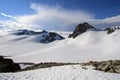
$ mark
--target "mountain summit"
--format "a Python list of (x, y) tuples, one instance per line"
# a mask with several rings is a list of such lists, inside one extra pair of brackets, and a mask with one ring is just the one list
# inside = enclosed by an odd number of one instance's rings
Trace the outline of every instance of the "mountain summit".
[(72, 38), (76, 38), (79, 34), (86, 32), (88, 30), (96, 30), (96, 28), (86, 22), (83, 23), (79, 24), (78, 24), (75, 29), (73, 33), (69, 35), (69, 38), (74, 37)]

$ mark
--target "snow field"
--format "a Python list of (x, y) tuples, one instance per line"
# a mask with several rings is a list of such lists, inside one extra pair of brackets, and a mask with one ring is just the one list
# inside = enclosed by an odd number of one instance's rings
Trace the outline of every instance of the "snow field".
[(42, 69), (27, 71), (15, 73), (4, 73), (0, 74), (0, 80), (120, 80), (120, 74), (106, 73), (98, 71), (92, 70), (91, 66), (90, 68), (89, 66), (87, 70), (81, 68), (83, 67), (79, 65), (67, 65), (69, 66), (54, 67)]

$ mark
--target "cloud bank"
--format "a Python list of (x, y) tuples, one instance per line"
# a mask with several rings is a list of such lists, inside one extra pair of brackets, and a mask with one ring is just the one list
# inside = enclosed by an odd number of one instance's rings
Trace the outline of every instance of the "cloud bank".
[(30, 24), (34, 24), (38, 25), (38, 28), (43, 29), (58, 29), (60, 30), (65, 29), (73, 24), (75, 24), (86, 21), (92, 20), (94, 18), (94, 14), (81, 11), (77, 10), (71, 10), (63, 9), (62, 7), (58, 6), (49, 6), (41, 5), (33, 3), (31, 3), (31, 6), (30, 6), (32, 10), (36, 11), (35, 12), (34, 14), (30, 15), (21, 16), (17, 17), (17, 21), (21, 23)]
[(1, 15), (9, 18), (9, 20), (5, 21), (0, 21), (0, 26), (6, 26), (10, 28), (17, 29), (23, 28), (24, 29), (39, 29), (56, 30), (70, 30), (74, 29), (75, 26), (80, 23), (84, 22), (88, 22), (93, 25), (97, 27), (102, 27), (100, 28), (109, 27), (116, 26), (120, 26), (120, 15), (108, 18), (102, 19), (97, 19), (95, 18), (95, 14), (85, 11), (79, 10), (72, 10), (64, 9), (63, 7), (55, 5), (56, 6), (49, 6), (40, 4), (32, 3), (31, 2), (30, 8), (35, 12), (32, 14), (26, 15), (22, 15), (14, 16), (8, 15), (4, 13), (1, 13)]

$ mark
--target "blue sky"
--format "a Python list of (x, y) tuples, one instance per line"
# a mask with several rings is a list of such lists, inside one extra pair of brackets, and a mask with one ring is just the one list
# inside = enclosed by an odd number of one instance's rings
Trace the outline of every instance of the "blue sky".
[(59, 4), (63, 6), (64, 8), (69, 9), (77, 9), (80, 10), (78, 9), (82, 10), (80, 9), (88, 11), (92, 13), (96, 14), (96, 18), (104, 18), (114, 16), (120, 14), (120, 0), (38, 0), (39, 3), (48, 4), (52, 5), (57, 4)]
[(96, 18), (104, 18), (114, 16), (120, 14), (120, 0), (11, 0), (13, 1), (7, 0), (1, 0), (0, 3), (0, 12), (2, 12), (13, 15), (17, 15), (28, 14), (32, 13), (31, 9), (29, 7), (31, 2), (36, 3), (48, 5), (60, 5), (65, 8), (68, 9), (77, 9), (88, 11), (95, 14), (96, 16)]
[[(89, 22), (90, 21), (95, 21), (97, 22), (92, 24), (100, 23), (98, 24), (104, 23), (104, 24), (111, 21), (112, 19), (112, 25), (114, 21), (116, 23), (120, 17), (120, 4), (119, 6), (120, 0), (1, 0), (0, 3), (0, 14), (1, 12), (0, 19), (3, 22), (0, 22), (0, 24), (1, 24), (5, 26), (4, 22), (3, 21), (7, 20), (7, 22), (13, 22), (11, 23), (7, 23), (7, 25), (12, 24), (12, 26), (15, 25), (17, 26), (17, 24), (23, 24), (28, 25), (26, 24), (30, 23), (30, 26), (46, 26), (51, 25), (51, 28), (45, 27), (49, 29), (54, 28), (55, 28), (57, 24), (57, 26), (62, 26), (65, 27), (63, 25), (67, 26), (71, 26), (70, 22), (74, 24), (76, 24), (79, 22), (85, 21), (85, 20)], [(26, 19), (31, 19), (31, 23), (30, 21), (23, 20)], [(53, 19), (47, 20), (47, 18), (52, 18), (53, 16)], [(63, 16), (68, 16), (64, 18), (62, 18), (60, 17)], [(71, 21), (69, 19), (75, 19)], [(84, 20), (79, 19), (77, 18), (81, 18)], [(38, 16), (40, 18), (35, 18)], [(63, 22), (62, 22), (63, 20), (67, 20)], [(41, 24), (37, 24), (40, 22), (41, 22)], [(57, 23), (55, 24), (50, 24), (52, 23)], [(63, 23), (66, 22), (67, 24)], [(53, 12), (54, 14), (54, 15), (52, 14)], [(50, 15), (50, 16), (47, 15), (51, 14)], [(43, 15), (44, 12), (44, 17)], [(17, 20), (14, 19), (16, 18)], [(32, 21), (33, 19), (33, 23)], [(58, 28), (60, 27), (56, 27)], [(55, 17), (56, 16), (58, 17)], [(73, 16), (75, 17), (72, 17)], [(42, 20), (43, 19), (45, 20)]]

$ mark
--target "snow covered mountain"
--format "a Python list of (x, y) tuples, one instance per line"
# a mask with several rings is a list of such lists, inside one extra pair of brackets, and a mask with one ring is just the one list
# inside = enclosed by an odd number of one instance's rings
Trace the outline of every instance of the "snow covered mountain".
[(73, 37), (74, 38), (83, 33), (89, 30), (98, 30), (96, 28), (91, 25), (90, 26), (87, 22), (83, 22), (85, 23), (82, 23), (76, 26), (76, 27), (72, 34), (69, 35), (69, 38)]
[(79, 35), (87, 31), (107, 31), (107, 34), (110, 34), (116, 31), (117, 30), (119, 30), (120, 28), (119, 26), (115, 27), (111, 27), (103, 29), (98, 29), (86, 22), (82, 23), (76, 26), (75, 30), (73, 31), (74, 32), (67, 37), (72, 38), (70, 37), (75, 38)]
[(22, 29), (24, 30), (18, 30), (14, 33), (12, 34), (19, 35), (33, 35), (31, 36), (36, 35), (37, 35), (38, 39), (37, 41), (43, 43), (48, 43), (52, 42), (56, 40), (61, 40), (65, 38), (63, 37), (58, 34), (54, 32), (48, 32), (44, 30), (40, 32), (36, 32), (31, 30)]
[[(120, 49), (119, 51), (120, 39), (120, 30), (117, 30), (115, 31), (111, 34), (107, 34), (107, 31), (101, 30), (88, 30), (81, 34), (80, 34), (75, 38), (68, 38), (68, 36), (71, 32), (64, 33), (62, 32), (57, 32), (61, 35), (55, 34), (57, 33), (43, 31), (39, 32), (32, 31), (26, 30), (20, 30), (16, 32), (9, 32), (9, 34), (1, 36), (0, 41), (0, 55), (11, 56), (15, 61), (16, 62), (37, 62), (35, 63), (44, 62), (82, 62), (100, 60), (101, 60), (120, 59), (120, 53), (119, 55)], [(48, 44), (42, 44), (48, 42), (53, 42)], [(64, 36), (65, 38), (64, 40), (61, 36)], [(61, 39), (63, 40), (60, 40)]]
[[(2, 31), (1, 29), (0, 34), (1, 32), (0, 39), (0, 55), (9, 56), (17, 63), (20, 62), (31, 62), (35, 63), (46, 62), (70, 62), (77, 63), (92, 61), (96, 61), (111, 60), (120, 59), (120, 53), (119, 55), (120, 49), (119, 50), (120, 40), (120, 30), (117, 28), (113, 28), (102, 30), (98, 30), (94, 27), (90, 26), (90, 25), (85, 23), (86, 28), (82, 30), (81, 31), (81, 27), (76, 29), (73, 33), (71, 32), (60, 32), (60, 31), (56, 33), (54, 32), (48, 32), (44, 30), (40, 32), (33, 31), (29, 30), (7, 31), (6, 30)], [(43, 69), (33, 70), (14, 73), (0, 73), (0, 80), (66, 80), (64, 79), (71, 80), (119, 80), (120, 78), (120, 74), (110, 73), (106, 73), (94, 70), (90, 67), (83, 69), (84, 66), (76, 65), (69, 65), (67, 66), (58, 67), (54, 67)], [(69, 33), (70, 34), (75, 34), (75, 38), (68, 38)], [(108, 33), (109, 31), (113, 31), (109, 34)], [(76, 35), (77, 32), (77, 37)]]

